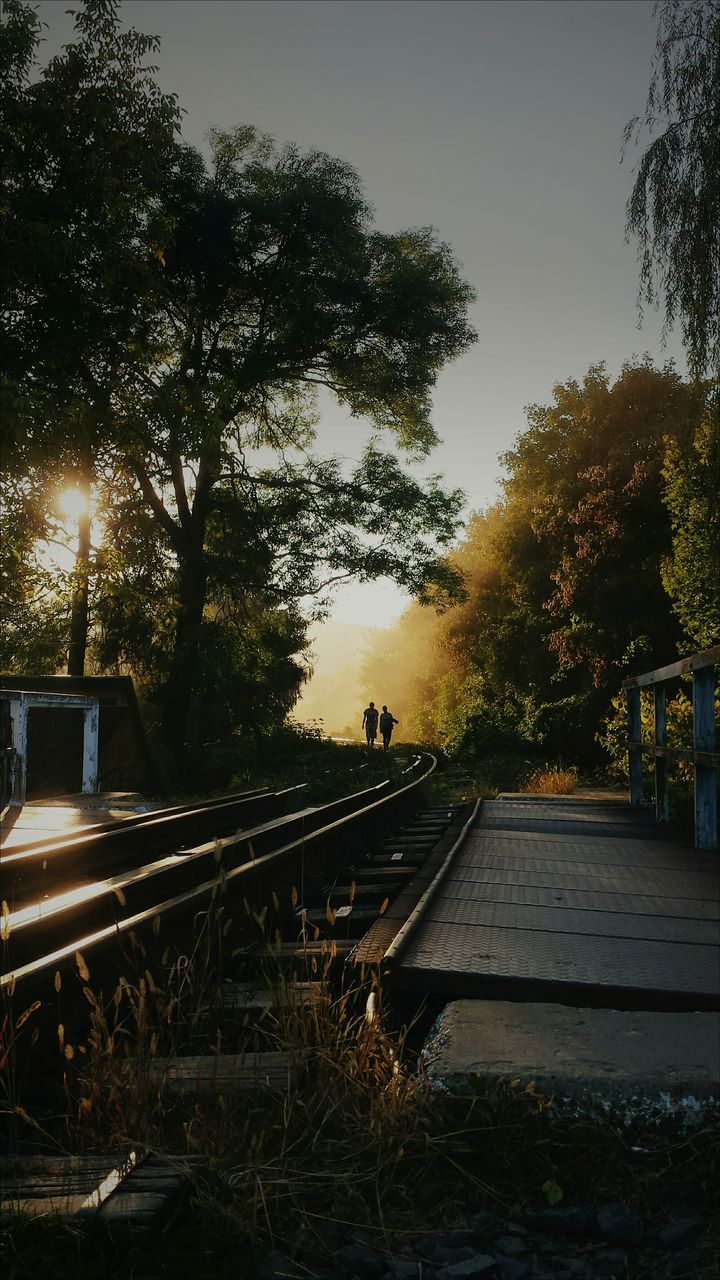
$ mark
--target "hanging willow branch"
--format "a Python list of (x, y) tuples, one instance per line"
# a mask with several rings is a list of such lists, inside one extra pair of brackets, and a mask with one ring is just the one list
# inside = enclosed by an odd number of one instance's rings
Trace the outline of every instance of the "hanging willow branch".
[(720, 368), (720, 89), (720, 0), (658, 0), (655, 6), (658, 24), (656, 50), (645, 112), (629, 121), (623, 134), (623, 158), (631, 141), (637, 143), (645, 133), (651, 138), (637, 168), (635, 183), (626, 207), (626, 235), (637, 237), (640, 268), (638, 307), (642, 319), (643, 304), (658, 305), (664, 296), (664, 338), (676, 320), (680, 321), (690, 369), (696, 377)]

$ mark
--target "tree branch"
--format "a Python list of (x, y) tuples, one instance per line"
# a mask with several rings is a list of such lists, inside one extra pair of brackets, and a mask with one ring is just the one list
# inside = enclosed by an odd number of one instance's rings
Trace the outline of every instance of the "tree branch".
[(191, 514), (184, 479), (181, 455), (174, 449), (170, 454), (170, 464), (173, 487), (181, 525), (185, 528), (191, 523)]
[(176, 551), (180, 548), (182, 540), (181, 535), (181, 530), (167, 511), (161, 498), (156, 492), (144, 465), (133, 458), (129, 463), (130, 468), (138, 482), (142, 495), (157, 521), (168, 537)]

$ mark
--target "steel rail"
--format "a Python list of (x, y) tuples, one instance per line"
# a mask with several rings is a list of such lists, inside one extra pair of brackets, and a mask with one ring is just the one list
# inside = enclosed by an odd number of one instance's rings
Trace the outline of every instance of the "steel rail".
[(0, 858), (0, 879), (3, 900), (16, 904), (32, 900), (32, 895), (55, 892), (73, 882), (84, 873), (119, 871), (139, 864), (166, 851), (180, 848), (214, 834), (224, 835), (275, 817), (284, 804), (307, 784), (303, 784), (277, 792), (262, 791), (225, 798), (216, 803), (180, 807), (154, 814), (141, 815), (144, 820), (129, 826), (125, 821), (99, 833), (92, 831), (25, 851), (13, 849)]
[(482, 798), (478, 798), (429, 885), (425, 889), (407, 919), (398, 931), (381, 959), (385, 972), (396, 967), (403, 951), (425, 917), (428, 909), (450, 869), (458, 853), (476, 823), (483, 804)]
[[(12, 965), (0, 978), (0, 990), (14, 990), (16, 985), (49, 976), (51, 970), (80, 951), (83, 955), (161, 918), (184, 914), (194, 907), (196, 916), (212, 902), (221, 875), (225, 887), (236, 887), (242, 875), (262, 882), (266, 874), (295, 859), (302, 863), (314, 852), (352, 827), (382, 816), (390, 806), (401, 805), (428, 780), (438, 765), (435, 756), (428, 756), (429, 764), (422, 774), (400, 788), (387, 793), (388, 781), (321, 806), (313, 807), (230, 837), (214, 840), (199, 847), (128, 873), (127, 878), (103, 882), (89, 904), (95, 911), (101, 902), (106, 909), (118, 902), (118, 888), (127, 905), (128, 891), (154, 882), (162, 896), (162, 886), (171, 887), (171, 878), (179, 876), (191, 880), (214, 860), (213, 873), (161, 899), (153, 892), (154, 902), (131, 901), (131, 912), (93, 929), (82, 931), (84, 911), (82, 902), (54, 910), (51, 899), (43, 905), (44, 914), (21, 921), (15, 929), (10, 918), (6, 947)], [(49, 950), (37, 951), (53, 937)], [(13, 960), (13, 950), (21, 962)]]
[[(129, 829), (181, 815), (215, 810), (231, 803), (245, 801), (272, 794), (272, 787), (258, 787), (241, 792), (195, 802), (138, 811), (99, 823), (88, 824), (71, 832), (42, 837), (13, 844), (5, 857), (50, 852), (59, 847), (72, 845), (79, 848), (93, 842), (110, 832)], [(0, 864), (5, 860), (0, 853)]]

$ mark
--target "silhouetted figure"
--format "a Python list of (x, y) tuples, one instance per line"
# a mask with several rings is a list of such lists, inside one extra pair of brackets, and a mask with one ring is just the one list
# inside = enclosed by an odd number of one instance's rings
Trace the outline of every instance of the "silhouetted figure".
[(363, 719), (362, 726), (365, 730), (368, 746), (372, 747), (376, 738), (379, 714), (372, 700), (363, 713)]
[(383, 750), (386, 751), (389, 749), (393, 726), (399, 723), (388, 710), (387, 706), (383, 704), (382, 713), (379, 718), (379, 725), (380, 731), (383, 741)]

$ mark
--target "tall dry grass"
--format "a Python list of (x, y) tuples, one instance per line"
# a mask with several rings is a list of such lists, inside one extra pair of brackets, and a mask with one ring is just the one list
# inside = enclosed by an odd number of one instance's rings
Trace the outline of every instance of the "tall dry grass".
[(572, 794), (576, 789), (578, 781), (578, 774), (575, 768), (551, 768), (546, 765), (544, 769), (537, 769), (529, 776), (521, 787), (521, 791), (532, 794), (567, 795)]
[[(348, 985), (337, 972), (332, 941), (321, 945), (319, 956), (286, 967), (277, 948), (277, 898), (261, 911), (243, 903), (241, 921), (230, 920), (220, 876), (217, 894), (185, 954), (170, 953), (159, 922), (151, 938), (162, 955), (159, 968), (150, 955), (150, 939), (130, 938), (128, 971), (107, 1001), (95, 989), (87, 958), (76, 956), (77, 973), (88, 1005), (88, 1033), (81, 1042), (58, 1028), (57, 1049), (65, 1064), (67, 1113), (62, 1122), (62, 1138), (72, 1152), (113, 1147), (161, 1153), (192, 1172), (193, 1188), (187, 1211), (159, 1247), (175, 1259), (171, 1275), (192, 1275), (206, 1271), (210, 1259), (215, 1278), (257, 1276), (258, 1259), (269, 1249), (294, 1259), (309, 1272), (333, 1268), (334, 1252), (358, 1231), (385, 1255), (400, 1255), (429, 1230), (463, 1225), (466, 1211), (485, 1206), (502, 1215), (542, 1198), (548, 1181), (569, 1199), (624, 1200), (645, 1216), (686, 1177), (692, 1179), (696, 1204), (710, 1204), (717, 1165), (717, 1117), (690, 1138), (659, 1134), (641, 1139), (611, 1116), (601, 1121), (565, 1117), (531, 1087), (471, 1079), (460, 1096), (431, 1090), (407, 1051), (407, 1031), (393, 1030), (377, 971), (362, 972)], [(290, 1054), (301, 1068), (283, 1087), (176, 1095), (164, 1088), (153, 1068), (165, 1058), (188, 1054), (254, 1051), (261, 1047)], [(242, 976), (270, 994), (261, 1016), (227, 1006), (227, 978)], [(11, 1232), (22, 1275), (31, 1275), (32, 1237), (16, 1222)], [(66, 1274), (45, 1247), (37, 1275)], [(250, 980), (250, 938), (259, 942), (264, 961)], [(299, 999), (297, 982), (311, 977), (317, 988), (313, 1001)]]
[[(110, 1145), (164, 1153), (178, 1160), (201, 1156), (203, 1172), (194, 1171), (194, 1205), (211, 1239), (243, 1242), (252, 1249), (296, 1250), (299, 1236), (303, 1239), (302, 1251), (330, 1261), (334, 1247), (354, 1229), (364, 1229), (387, 1249), (414, 1230), (413, 1188), (432, 1163), (432, 1113), (423, 1079), (405, 1063), (404, 1032), (390, 1033), (377, 972), (361, 973), (350, 986), (337, 977), (333, 942), (322, 943), (320, 955), (304, 963), (302, 954), (290, 971), (272, 951), (280, 936), (274, 931), (272, 910), (257, 912), (245, 903), (244, 940), (249, 921), (265, 956), (253, 982), (270, 997), (259, 1017), (228, 1006), (222, 952), (246, 968), (250, 954), (247, 947), (225, 948), (231, 937), (219, 894), (190, 955), (170, 961), (161, 983), (149, 972), (143, 941), (134, 939), (135, 976), (121, 978), (111, 1000), (104, 1005), (92, 988), (92, 978), (83, 957), (76, 958), (89, 1009), (90, 1029), (83, 1046), (75, 1045), (68, 1095), (69, 1131), (74, 1149)], [(171, 1056), (252, 1052), (276, 1049), (291, 1056), (301, 1070), (283, 1087), (177, 1095), (164, 1088), (154, 1067)], [(312, 976), (315, 998), (306, 1002), (297, 981)]]

